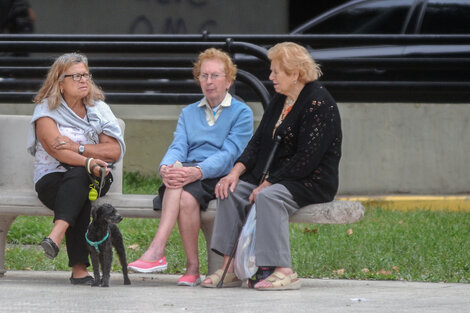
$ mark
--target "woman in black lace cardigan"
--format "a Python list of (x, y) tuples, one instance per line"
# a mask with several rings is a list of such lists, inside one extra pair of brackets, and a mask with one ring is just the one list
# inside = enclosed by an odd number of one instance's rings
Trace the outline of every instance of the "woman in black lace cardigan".
[[(211, 244), (212, 250), (224, 256), (224, 268), (228, 261), (230, 253), (236, 241), (248, 207), (252, 204), (256, 203), (256, 240), (255, 247), (256, 265), (260, 267), (271, 267), (275, 271), (268, 277), (254, 284), (254, 289), (265, 290), (300, 289), (300, 281), (292, 268), (289, 240), (289, 216), (295, 213), (300, 207), (310, 204), (332, 201), (338, 189), (338, 168), (341, 155), (342, 134), (340, 117), (337, 105), (329, 93), (317, 80), (321, 73), (319, 68), (305, 48), (294, 43), (286, 42), (276, 45), (268, 51), (268, 56), (271, 61), (271, 73), (269, 78), (273, 83), (276, 94), (268, 106), (257, 130), (231, 172), (220, 180), (215, 191), (219, 201)], [(262, 173), (277, 136), (282, 138), (267, 178), (259, 185)], [(223, 282), (224, 287), (240, 286), (241, 282), (234, 273), (232, 263)], [(216, 287), (224, 271), (220, 269), (207, 277), (202, 285), (206, 287)]]

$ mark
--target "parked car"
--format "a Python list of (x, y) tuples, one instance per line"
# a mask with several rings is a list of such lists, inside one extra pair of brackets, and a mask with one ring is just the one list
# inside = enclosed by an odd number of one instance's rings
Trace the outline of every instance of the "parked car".
[[(295, 35), (335, 35), (342, 36), (332, 44), (322, 45), (319, 40), (307, 40), (303, 42), (310, 50), (313, 58), (321, 64), (325, 74), (321, 79), (337, 97), (345, 101), (408, 101), (469, 102), (470, 95), (470, 0), (354, 0), (332, 9), (314, 18), (293, 30), (290, 34)], [(385, 37), (396, 37), (388, 41)], [(450, 41), (444, 41), (450, 37), (455, 37)], [(395, 35), (403, 35), (400, 39)]]
[(290, 34), (470, 34), (470, 1), (466, 0), (356, 0), (347, 2), (316, 17), (293, 30)]
[[(316, 17), (293, 30), (290, 34), (295, 35), (348, 35), (352, 38), (358, 38), (363, 35), (414, 35), (418, 38), (433, 35), (470, 35), (470, 0), (354, 0), (330, 10)], [(400, 57), (414, 55), (422, 55), (428, 57), (470, 57), (470, 41), (467, 39), (458, 44), (446, 44), (435, 40), (437, 44), (421, 44), (417, 41), (409, 44), (377, 45), (372, 38), (368, 43), (355, 46), (348, 44), (344, 44), (340, 41), (330, 49), (317, 49), (312, 46), (312, 53), (317, 59), (332, 58), (359, 57)]]

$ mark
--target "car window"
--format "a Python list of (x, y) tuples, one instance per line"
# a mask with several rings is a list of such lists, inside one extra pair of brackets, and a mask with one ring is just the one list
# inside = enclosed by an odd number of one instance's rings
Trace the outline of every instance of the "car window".
[(429, 0), (425, 10), (425, 14), (423, 20), (421, 28), (421, 33), (426, 34), (470, 34), (470, 1), (454, 0)]
[(304, 34), (400, 34), (403, 28), (403, 24), (406, 19), (409, 10), (414, 0), (378, 0), (363, 3), (349, 7), (338, 13), (325, 19), (304, 32)]

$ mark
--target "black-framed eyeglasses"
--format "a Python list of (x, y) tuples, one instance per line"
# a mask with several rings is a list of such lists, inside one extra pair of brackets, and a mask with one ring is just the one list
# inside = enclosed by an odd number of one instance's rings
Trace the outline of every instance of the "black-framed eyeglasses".
[(64, 75), (64, 78), (68, 77), (72, 77), (72, 80), (75, 81), (81, 81), (82, 77), (87, 81), (87, 80), (91, 79), (92, 75), (89, 73), (82, 73), (84, 74), (77, 73), (73, 73), (75, 74)]

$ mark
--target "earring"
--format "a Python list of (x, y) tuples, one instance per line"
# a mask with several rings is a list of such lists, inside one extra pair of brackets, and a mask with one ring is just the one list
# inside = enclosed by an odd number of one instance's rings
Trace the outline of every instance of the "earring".
[(294, 81), (294, 84), (298, 83), (297, 82), (296, 78)]
[(60, 89), (60, 93), (62, 94), (63, 93), (63, 89)]

